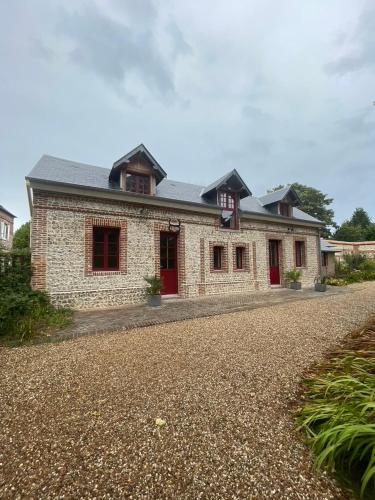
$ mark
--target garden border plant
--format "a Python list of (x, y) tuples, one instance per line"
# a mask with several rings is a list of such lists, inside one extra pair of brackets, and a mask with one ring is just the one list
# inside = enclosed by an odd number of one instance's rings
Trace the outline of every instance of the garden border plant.
[(375, 281), (375, 258), (371, 258), (361, 254), (343, 254), (343, 261), (336, 261), (335, 268), (335, 277), (330, 277), (326, 279), (326, 284), (333, 286), (343, 286), (354, 283), (359, 283), (365, 281)]
[(34, 291), (30, 288), (31, 271), (30, 254), (27, 248), (10, 252), (0, 251), (0, 345), (14, 346), (38, 340), (47, 340), (51, 331), (68, 325), (71, 321), (72, 314), (70, 310), (56, 308), (51, 304), (47, 295), (43, 293)]
[(328, 355), (327, 360), (313, 368), (303, 382), (303, 393), (301, 397), (301, 408), (297, 409), (296, 418), (298, 429), (303, 430), (309, 444), (316, 456), (316, 466), (321, 467), (326, 466), (345, 486), (350, 488), (354, 494), (367, 498), (375, 498), (375, 331), (375, 316), (374, 314), (362, 328), (347, 336), (341, 347)]

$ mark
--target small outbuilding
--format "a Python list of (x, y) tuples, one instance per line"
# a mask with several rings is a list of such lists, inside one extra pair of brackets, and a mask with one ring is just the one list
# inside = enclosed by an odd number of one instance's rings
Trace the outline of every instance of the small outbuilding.
[(336, 253), (340, 252), (340, 249), (335, 246), (331, 245), (329, 241), (321, 238), (321, 261), (322, 277), (329, 277), (335, 275), (335, 257)]

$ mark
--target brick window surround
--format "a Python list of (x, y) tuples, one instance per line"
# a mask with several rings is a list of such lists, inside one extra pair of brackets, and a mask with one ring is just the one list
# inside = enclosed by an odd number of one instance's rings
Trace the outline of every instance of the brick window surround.
[[(228, 244), (223, 242), (209, 242), (209, 249), (210, 267), (210, 271), (214, 273), (224, 273), (228, 272)], [(221, 269), (215, 269), (214, 266), (214, 247), (222, 247), (221, 262)]]
[[(306, 238), (300, 237), (295, 237), (294, 240), (293, 245), (294, 259), (294, 263), (295, 267), (302, 268), (306, 268), (307, 266), (307, 243)], [(301, 258), (301, 262), (297, 262), (298, 257), (297, 254), (297, 245), (301, 243), (301, 251), (302, 253)]]
[[(123, 275), (127, 273), (127, 225), (126, 221), (113, 218), (103, 218), (85, 217), (85, 276)], [(118, 228), (120, 229), (119, 242), (119, 266), (118, 270), (112, 270), (100, 271), (93, 270), (92, 260), (93, 254), (93, 227), (101, 227)]]
[[(249, 272), (250, 270), (249, 244), (247, 243), (246, 243), (237, 242), (232, 244), (233, 266), (233, 271), (238, 272)], [(237, 268), (237, 248), (243, 248), (243, 267), (241, 268)]]

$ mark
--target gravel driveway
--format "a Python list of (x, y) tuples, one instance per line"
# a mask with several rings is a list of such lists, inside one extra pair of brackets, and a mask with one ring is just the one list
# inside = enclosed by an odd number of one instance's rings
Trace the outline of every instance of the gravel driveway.
[[(304, 369), (375, 310), (375, 283), (353, 285), (353, 293), (274, 306), (260, 309), (133, 330), (129, 333), (88, 337), (59, 344), (0, 350), (0, 398), (0, 497), (57, 498), (87, 497), (114, 498), (309, 498), (345, 498), (326, 476), (313, 470), (308, 452), (294, 431), (289, 406), (296, 394), (299, 378)], [(155, 418), (163, 418), (167, 424), (160, 428), (155, 425)]]

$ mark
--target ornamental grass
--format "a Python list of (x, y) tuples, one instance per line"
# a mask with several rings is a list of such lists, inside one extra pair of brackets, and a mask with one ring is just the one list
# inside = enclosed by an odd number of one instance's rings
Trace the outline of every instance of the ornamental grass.
[(331, 353), (327, 361), (315, 369), (303, 382), (304, 393), (303, 397), (304, 403), (297, 413), (297, 425), (305, 432), (309, 444), (315, 454), (317, 467), (326, 467), (351, 489), (353, 493), (365, 498), (375, 498), (375, 314), (361, 329), (354, 332), (346, 338), (341, 348)]

